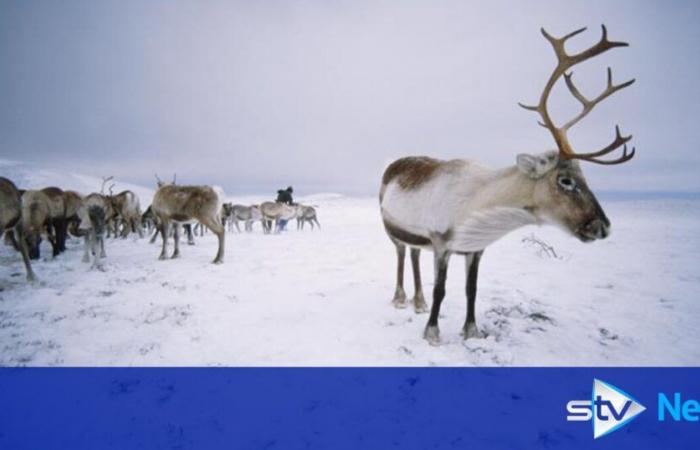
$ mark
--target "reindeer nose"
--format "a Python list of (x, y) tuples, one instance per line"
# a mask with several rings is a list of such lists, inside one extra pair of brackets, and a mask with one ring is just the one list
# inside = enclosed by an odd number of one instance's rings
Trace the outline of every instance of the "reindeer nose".
[(593, 219), (584, 226), (584, 230), (587, 235), (591, 237), (595, 237), (597, 239), (605, 239), (610, 233), (610, 222), (606, 217)]

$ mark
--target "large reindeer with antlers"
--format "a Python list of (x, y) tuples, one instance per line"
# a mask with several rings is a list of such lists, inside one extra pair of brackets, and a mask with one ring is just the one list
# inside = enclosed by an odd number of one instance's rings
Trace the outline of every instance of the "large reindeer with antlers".
[[(425, 157), (406, 157), (393, 162), (384, 173), (380, 193), (381, 214), (386, 231), (397, 249), (397, 281), (393, 304), (397, 307), (406, 307), (406, 296), (403, 286), (405, 249), (410, 246), (415, 288), (414, 306), (417, 313), (427, 311), (422, 289), (419, 262), (421, 248), (434, 251), (435, 280), (432, 305), (424, 336), (433, 346), (440, 342), (438, 320), (443, 299), (449, 258), (453, 254), (464, 255), (466, 263), (467, 279), (466, 285), (467, 313), (462, 332), (465, 339), (480, 336), (475, 319), (475, 306), (479, 263), (485, 248), (504, 235), (524, 225), (549, 223), (558, 225), (584, 242), (607, 238), (610, 228), (610, 222), (586, 182), (578, 160), (607, 165), (620, 164), (630, 160), (634, 155), (634, 149), (628, 152), (626, 144), (632, 136), (622, 136), (617, 125), (614, 141), (598, 152), (576, 153), (568, 140), (567, 131), (586, 116), (600, 102), (619, 90), (631, 85), (635, 80), (613, 85), (611, 69), (607, 73), (607, 88), (595, 98), (589, 99), (578, 90), (569, 71), (575, 65), (627, 43), (610, 41), (604, 25), (599, 43), (579, 53), (570, 54), (565, 51), (565, 42), (586, 29), (580, 29), (557, 39), (542, 29), (542, 33), (554, 49), (558, 62), (547, 82), (536, 106), (520, 105), (539, 114), (542, 126), (550, 131), (559, 150), (538, 155), (519, 154), (516, 165), (502, 169), (489, 169), (469, 160), (444, 161)], [(548, 100), (553, 87), (562, 76), (570, 92), (582, 105), (581, 112), (562, 126), (555, 125), (547, 109)], [(615, 159), (600, 159), (621, 147), (623, 153)]]

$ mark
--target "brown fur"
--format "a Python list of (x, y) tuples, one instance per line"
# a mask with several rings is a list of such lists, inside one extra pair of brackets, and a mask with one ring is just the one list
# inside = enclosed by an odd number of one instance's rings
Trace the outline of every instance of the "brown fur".
[(407, 190), (414, 189), (432, 178), (432, 177), (445, 162), (435, 159), (427, 157), (406, 157), (397, 160), (388, 166), (384, 173), (382, 184), (386, 185), (390, 182), (395, 179), (402, 188)]
[(35, 276), (30, 263), (26, 242), (23, 235), (21, 217), (22, 213), (20, 193), (13, 182), (6, 178), (0, 177), (0, 237), (5, 230), (12, 231), (14, 237), (18, 239), (17, 245), (22, 255), (25, 266), (28, 281), (34, 280)]
[[(163, 241), (163, 245), (160, 259), (166, 259), (168, 233), (171, 222), (183, 222), (197, 220), (216, 234), (219, 242), (218, 252), (213, 262), (222, 264), (224, 256), (224, 245), (225, 233), (219, 217), (220, 207), (218, 195), (210, 186), (192, 186), (162, 185), (155, 193), (151, 207), (153, 213), (160, 225), (160, 231)], [(174, 235), (175, 246), (172, 258), (179, 257), (179, 228), (177, 224)]]
[(67, 228), (73, 236), (81, 236), (78, 227), (80, 221), (78, 214), (82, 201), (82, 196), (76, 191), (67, 190), (63, 192), (65, 208), (65, 213), (67, 224)]
[(448, 168), (464, 162), (457, 160), (444, 161), (424, 156), (413, 156), (398, 159), (391, 163), (386, 169), (383, 175), (380, 193), (380, 202), (383, 198), (383, 195), (387, 185), (391, 182), (395, 180), (402, 189), (407, 190), (416, 189), (433, 178), (442, 169)]
[(55, 257), (66, 249), (65, 244), (67, 230), (66, 211), (66, 207), (63, 190), (56, 187), (48, 187), (41, 190), (47, 197), (49, 201), (49, 238), (52, 239), (52, 244), (54, 249), (53, 253)]
[(43, 191), (33, 190), (26, 190), (22, 197), (22, 206), (21, 229), (32, 259), (38, 259), (40, 255), (39, 248), (42, 234), (47, 234), (54, 250), (54, 255), (58, 254), (58, 244), (53, 232), (51, 225), (51, 200)]

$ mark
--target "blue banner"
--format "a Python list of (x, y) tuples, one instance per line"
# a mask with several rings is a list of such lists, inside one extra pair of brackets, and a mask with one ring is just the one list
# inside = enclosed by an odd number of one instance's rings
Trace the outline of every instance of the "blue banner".
[(71, 368), (49, 369), (0, 369), (0, 450), (76, 449), (388, 449), (651, 448), (696, 449), (700, 440), (697, 401), (700, 397), (700, 369), (620, 368), (513, 368), (504, 369), (418, 368), (174, 368)]

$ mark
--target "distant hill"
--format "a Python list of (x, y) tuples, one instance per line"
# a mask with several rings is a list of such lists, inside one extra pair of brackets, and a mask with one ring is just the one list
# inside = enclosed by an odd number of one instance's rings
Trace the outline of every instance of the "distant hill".
[[(10, 179), (21, 189), (38, 189), (50, 186), (56, 186), (62, 189), (74, 190), (84, 195), (94, 192), (99, 192), (102, 184), (101, 178), (73, 172), (63, 172), (49, 169), (30, 163), (0, 159), (0, 176)], [(111, 180), (105, 188), (106, 191), (110, 185), (114, 183), (113, 192), (118, 193), (124, 190), (132, 190), (139, 198), (143, 208), (150, 204), (155, 189), (115, 180)]]

